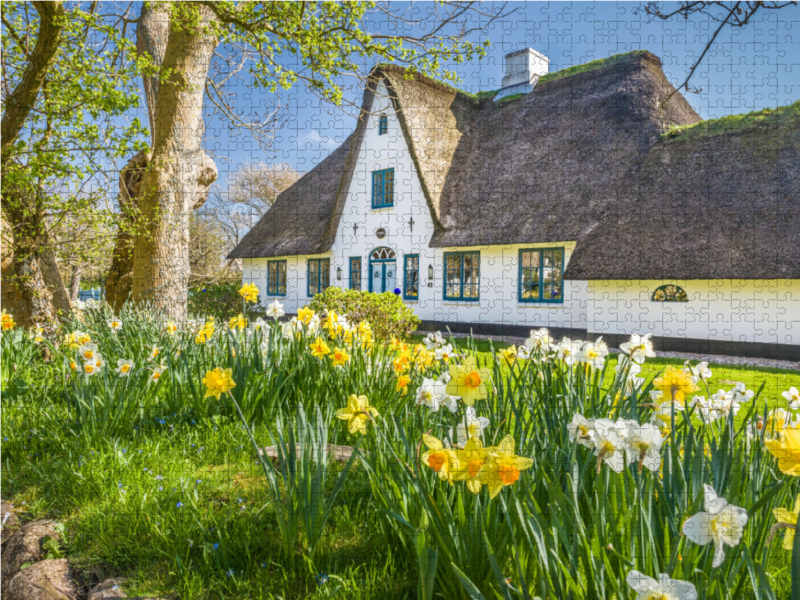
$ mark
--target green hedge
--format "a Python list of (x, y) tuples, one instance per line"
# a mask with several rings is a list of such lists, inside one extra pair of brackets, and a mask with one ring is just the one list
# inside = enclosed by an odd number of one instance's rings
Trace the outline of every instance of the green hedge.
[(356, 323), (367, 319), (377, 340), (387, 340), (393, 337), (404, 338), (415, 331), (420, 321), (411, 309), (405, 305), (400, 297), (390, 292), (378, 294), (365, 291), (346, 290), (336, 287), (329, 287), (322, 293), (315, 296), (309, 306), (317, 312), (333, 311), (337, 313), (348, 315), (351, 322)]
[[(193, 285), (189, 287), (188, 310), (190, 315), (197, 318), (212, 316), (219, 320), (227, 320), (241, 313), (243, 309), (242, 298), (238, 291), (242, 287), (242, 283), (239, 279), (204, 285)], [(246, 308), (250, 314), (255, 314), (264, 310), (262, 306), (249, 304)]]

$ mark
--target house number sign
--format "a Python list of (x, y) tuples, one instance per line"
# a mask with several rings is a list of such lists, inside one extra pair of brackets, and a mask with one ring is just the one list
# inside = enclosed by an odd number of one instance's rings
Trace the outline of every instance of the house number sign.
[(386, 235), (386, 230), (383, 228), (378, 228), (376, 231), (376, 235), (378, 239), (383, 239)]

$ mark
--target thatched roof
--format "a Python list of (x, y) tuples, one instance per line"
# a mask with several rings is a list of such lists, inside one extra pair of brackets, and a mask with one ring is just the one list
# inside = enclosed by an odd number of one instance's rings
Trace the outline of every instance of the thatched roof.
[[(793, 243), (795, 257), (800, 257), (796, 237), (776, 235), (774, 213), (797, 196), (798, 167), (780, 168), (796, 157), (798, 128), (776, 135), (776, 127), (711, 136), (689, 136), (689, 130), (671, 139), (661, 135), (672, 128), (700, 123), (700, 118), (682, 96), (676, 93), (663, 109), (658, 106), (673, 89), (662, 72), (658, 57), (640, 50), (543, 76), (531, 93), (494, 102), (490, 94), (479, 98), (394, 66), (381, 66), (373, 70), (372, 85), (382, 81), (389, 91), (435, 223), (431, 247), (469, 246), (578, 241), (565, 276), (574, 279), (623, 278), (773, 277), (752, 271), (771, 260), (763, 251), (775, 257), (770, 273), (781, 271), (777, 257), (785, 257), (785, 243)], [(317, 253), (331, 249), (364, 128), (362, 118), (354, 134), (334, 153), (284, 193), (230, 256), (236, 258)], [(754, 233), (731, 245), (732, 231), (724, 229), (725, 222)], [(757, 157), (747, 156), (753, 134), (764, 139), (755, 145), (773, 148)], [(645, 248), (638, 242), (643, 235), (648, 241), (665, 240)], [(365, 93), (365, 110), (372, 104), (372, 88)], [(748, 208), (741, 215), (734, 206)], [(691, 237), (677, 234), (689, 229)]]

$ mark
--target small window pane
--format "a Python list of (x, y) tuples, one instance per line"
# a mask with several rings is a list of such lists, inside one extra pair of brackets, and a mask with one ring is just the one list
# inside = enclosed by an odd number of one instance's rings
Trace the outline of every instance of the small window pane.
[(419, 292), (419, 258), (415, 255), (407, 255), (405, 259), (404, 290), (404, 296), (408, 299), (414, 299), (418, 298)]

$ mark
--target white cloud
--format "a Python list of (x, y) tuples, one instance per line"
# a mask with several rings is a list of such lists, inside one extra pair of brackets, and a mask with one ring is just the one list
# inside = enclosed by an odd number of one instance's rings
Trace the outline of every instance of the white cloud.
[(335, 140), (329, 137), (323, 137), (318, 130), (311, 130), (300, 137), (301, 144), (308, 142), (313, 145), (325, 148), (333, 148), (337, 145)]

